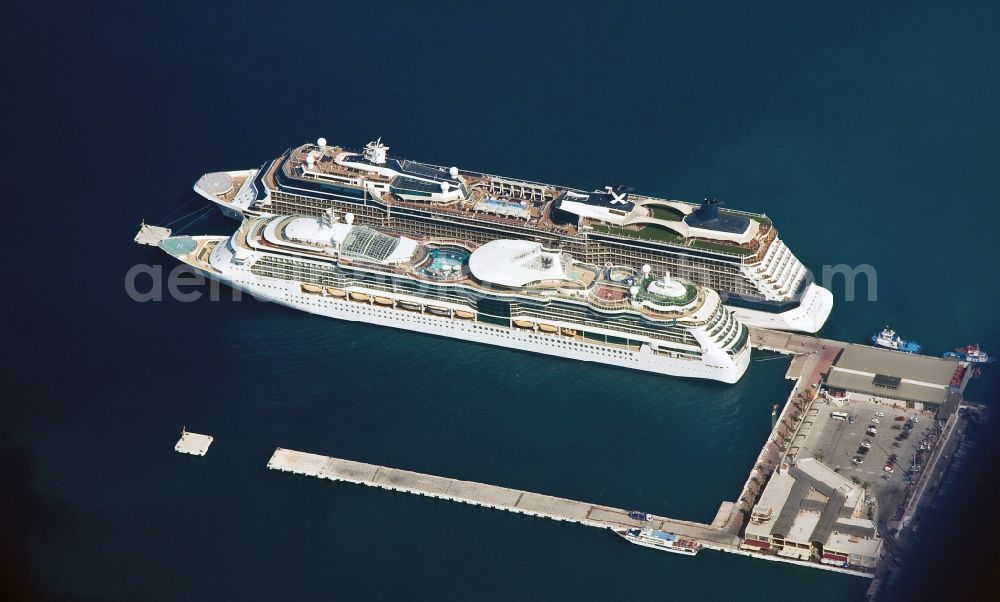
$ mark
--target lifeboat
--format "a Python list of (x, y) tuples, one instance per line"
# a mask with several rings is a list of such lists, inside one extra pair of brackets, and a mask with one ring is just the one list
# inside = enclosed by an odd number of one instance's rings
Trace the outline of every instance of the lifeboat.
[(540, 331), (548, 333), (554, 333), (558, 331), (558, 329), (556, 326), (548, 324), (539, 324), (538, 327)]
[(313, 294), (317, 294), (322, 292), (323, 288), (320, 286), (312, 284), (302, 284), (301, 287), (302, 291), (308, 293)]
[(397, 305), (401, 308), (412, 311), (422, 311), (422, 306), (418, 303), (411, 302), (407, 301), (399, 301)]
[(454, 316), (459, 319), (471, 319), (475, 316), (471, 311), (457, 310), (454, 312)]
[(426, 310), (433, 314), (442, 315), (450, 315), (451, 311), (449, 308), (437, 306), (427, 306)]
[(524, 320), (514, 320), (514, 325), (520, 328), (531, 329), (534, 327), (534, 323), (532, 321)]
[(351, 300), (358, 301), (363, 301), (365, 302), (369, 300), (369, 295), (365, 293), (359, 292), (351, 292), (349, 296)]
[(374, 299), (375, 304), (385, 306), (389, 306), (393, 305), (393, 300), (390, 298), (379, 296), (375, 296)]
[(326, 288), (326, 293), (331, 296), (339, 298), (342, 298), (346, 296), (345, 290), (329, 287)]
[(561, 331), (561, 335), (573, 337), (571, 336), (576, 336), (577, 332), (575, 329), (569, 328), (562, 328)]

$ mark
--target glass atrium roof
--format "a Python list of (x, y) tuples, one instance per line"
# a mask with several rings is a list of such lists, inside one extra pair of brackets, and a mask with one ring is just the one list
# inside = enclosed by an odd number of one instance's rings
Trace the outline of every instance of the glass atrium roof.
[(399, 244), (399, 239), (376, 231), (365, 226), (354, 226), (345, 238), (341, 246), (340, 255), (352, 259), (372, 260), (382, 262), (390, 256)]

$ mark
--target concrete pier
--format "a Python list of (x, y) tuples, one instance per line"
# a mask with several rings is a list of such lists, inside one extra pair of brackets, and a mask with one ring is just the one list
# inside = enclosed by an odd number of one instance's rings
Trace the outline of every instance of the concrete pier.
[(500, 510), (608, 529), (636, 527), (659, 529), (696, 540), (704, 546), (711, 548), (735, 548), (738, 542), (734, 535), (721, 528), (709, 525), (657, 516), (647, 521), (639, 521), (629, 518), (626, 510), (491, 485), (425, 474), (348, 460), (278, 448), (266, 466), (270, 469), (335, 481), (340, 481), (470, 504)]
[(207, 452), (209, 447), (213, 441), (213, 437), (207, 435), (188, 432), (186, 428), (182, 428), (181, 436), (175, 446), (175, 451), (186, 454), (200, 456), (204, 456)]
[(662, 530), (694, 540), (704, 548), (746, 556), (863, 577), (872, 577), (868, 573), (840, 567), (757, 553), (738, 548), (739, 539), (732, 524), (724, 518), (734, 505), (730, 502), (723, 503), (712, 525), (656, 516), (647, 521), (639, 521), (629, 518), (627, 510), (475, 482), (465, 481), (291, 450), (278, 448), (267, 463), (269, 469), (318, 478), (345, 482), (480, 506), (488, 508), (607, 529), (638, 527)]
[(134, 238), (134, 241), (140, 244), (151, 246), (158, 246), (159, 242), (164, 239), (170, 237), (172, 231), (168, 228), (148, 225), (143, 222), (140, 227), (140, 229)]

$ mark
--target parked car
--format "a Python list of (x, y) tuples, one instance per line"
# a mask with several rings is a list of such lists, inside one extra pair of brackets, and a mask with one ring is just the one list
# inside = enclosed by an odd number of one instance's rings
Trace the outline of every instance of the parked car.
[(894, 420), (897, 421), (905, 421), (906, 419), (906, 417), (901, 415), (902, 416), (896, 416)]
[(894, 465), (890, 464), (886, 464), (884, 467), (884, 471), (890, 473), (890, 474), (894, 472)]
[(856, 452), (858, 455), (862, 455), (862, 456), (868, 453), (869, 449), (864, 447), (859, 447)]
[(876, 417), (871, 419), (871, 423), (874, 424), (879, 424), (880, 422), (879, 418)]
[(881, 411), (877, 411), (876, 413), (875, 411), (875, 416), (879, 417), (883, 417), (885, 416), (885, 412)]
[(875, 436), (877, 434), (877, 430), (874, 426), (870, 426), (866, 431), (867, 434), (871, 436)]
[(864, 458), (860, 456), (855, 456), (852, 460), (852, 464), (856, 465), (860, 465), (864, 462)]
[(894, 463), (896, 462), (898, 458), (897, 454), (891, 454), (890, 456), (889, 454), (888, 460), (890, 463)]
[(866, 439), (867, 440), (862, 441), (860, 445), (863, 448), (871, 448), (872, 444), (871, 441)]

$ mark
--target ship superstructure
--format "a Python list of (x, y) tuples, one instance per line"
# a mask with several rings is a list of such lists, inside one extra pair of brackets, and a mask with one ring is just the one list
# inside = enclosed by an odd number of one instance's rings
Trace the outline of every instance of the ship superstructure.
[(463, 239), (478, 245), (499, 239), (522, 239), (572, 254), (577, 260), (597, 265), (650, 265), (658, 273), (667, 272), (720, 292), (724, 302), (745, 324), (816, 333), (832, 310), (832, 295), (813, 281), (813, 276), (778, 237), (771, 220), (763, 215), (721, 208), (714, 199), (698, 204), (637, 195), (620, 186), (597, 191), (586, 191), (390, 157), (381, 140), (370, 143), (360, 152), (329, 145), (324, 139), (289, 150), (257, 169), (204, 174), (194, 189), (233, 218), (281, 215), (319, 215), (326, 209), (353, 213), (360, 224), (409, 236)]
[(747, 369), (750, 353), (748, 330), (723, 305), (715, 292), (645, 266), (597, 266), (529, 240), (499, 239), (480, 245), (467, 241), (429, 237), (421, 239), (392, 235), (357, 223), (351, 213), (340, 219), (329, 209), (319, 218), (300, 216), (272, 216), (246, 219), (232, 236), (178, 236), (162, 239), (160, 247), (203, 274), (261, 299), (326, 316), (400, 328), (568, 358), (597, 362), (670, 375), (736, 382)]

